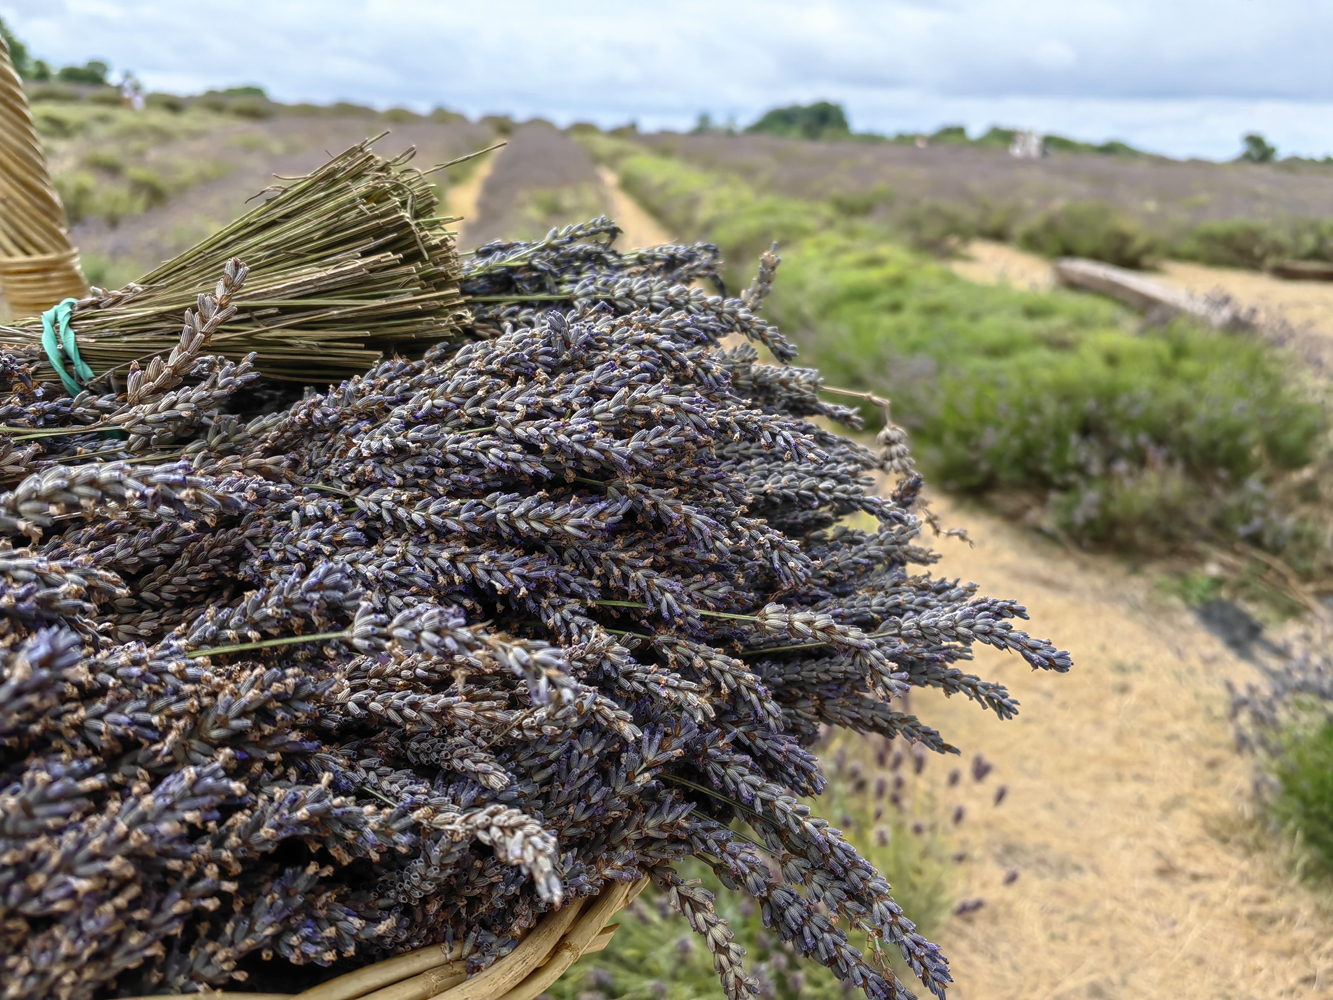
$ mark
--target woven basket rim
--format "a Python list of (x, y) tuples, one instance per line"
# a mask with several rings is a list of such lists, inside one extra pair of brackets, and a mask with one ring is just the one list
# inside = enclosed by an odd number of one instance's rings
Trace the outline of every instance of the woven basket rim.
[(13, 256), (6, 256), (0, 255), (0, 271), (8, 269), (30, 269), (47, 268), (53, 265), (72, 264), (77, 262), (79, 253), (75, 247), (70, 249), (40, 254)]
[(645, 877), (634, 883), (616, 882), (606, 887), (599, 896), (573, 900), (542, 918), (510, 953), (469, 978), (461, 944), (432, 946), (372, 964), (296, 994), (209, 991), (187, 994), (158, 994), (129, 1000), (198, 1000), (202, 998), (225, 998), (229, 1000), (458, 1000), (535, 1000), (581, 957), (600, 950), (608, 944), (618, 925), (608, 925), (611, 918), (635, 899), (649, 881)]

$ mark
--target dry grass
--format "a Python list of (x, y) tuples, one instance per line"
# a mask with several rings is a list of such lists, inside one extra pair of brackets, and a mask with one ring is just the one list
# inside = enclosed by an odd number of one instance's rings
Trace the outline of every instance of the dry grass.
[(947, 542), (938, 572), (980, 582), (988, 593), (1022, 594), (1039, 635), (1050, 635), (1073, 652), (1075, 668), (1066, 676), (1029, 673), (1017, 660), (987, 650), (981, 672), (1005, 680), (1024, 703), (1021, 717), (1003, 725), (964, 701), (916, 697), (913, 707), (957, 744), (992, 759), (1009, 790), (1003, 805), (982, 804), (959, 832), (969, 854), (959, 873), (959, 897), (986, 900), (979, 912), (952, 920), (940, 938), (958, 979), (953, 1000), (1169, 998), (1173, 999), (1312, 997), (1333, 979), (1333, 914), (1326, 897), (1286, 875), (1244, 818), (1250, 767), (1232, 748), (1224, 681), (1250, 679), (1253, 671), (1201, 628), (1184, 609), (1154, 599), (1149, 581), (1106, 559), (1072, 555), (1054, 546), (1034, 558), (1032, 537), (990, 515), (937, 499), (934, 506), (949, 524), (967, 524), (978, 545)]

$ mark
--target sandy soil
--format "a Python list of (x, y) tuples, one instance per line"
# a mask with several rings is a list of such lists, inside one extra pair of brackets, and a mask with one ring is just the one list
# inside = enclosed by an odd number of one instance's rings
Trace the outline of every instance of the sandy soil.
[(1055, 286), (1055, 278), (1049, 262), (1042, 258), (1017, 249), (1005, 243), (977, 239), (968, 245), (963, 256), (950, 262), (951, 268), (962, 277), (980, 284), (1009, 284), (1016, 288), (1044, 291)]
[(1184, 262), (1169, 261), (1164, 263), (1156, 277), (1168, 284), (1202, 294), (1206, 294), (1219, 288), (1247, 306), (1252, 306), (1266, 312), (1283, 314), (1288, 321), (1297, 326), (1309, 324), (1327, 336), (1333, 336), (1333, 283), (1306, 281), (1288, 281), (1253, 271), (1218, 268)]
[(624, 232), (619, 238), (615, 246), (630, 249), (662, 245), (675, 242), (662, 226), (660, 222), (622, 190), (616, 173), (602, 166), (598, 172), (605, 187), (611, 204), (611, 216)]
[(498, 158), (505, 152), (503, 148), (485, 155), (483, 160), (462, 183), (446, 187), (445, 206), (447, 214), (462, 220), (457, 226), (459, 248), (469, 248), (475, 245), (475, 241), (469, 239), (469, 229), (474, 228), (481, 192)]
[[(978, 912), (950, 920), (939, 940), (954, 966), (956, 1000), (1057, 1000), (1061, 998), (1263, 998), (1315, 996), (1333, 982), (1333, 911), (1306, 887), (1285, 875), (1268, 855), (1246, 853), (1249, 763), (1235, 754), (1225, 713), (1225, 680), (1250, 680), (1253, 668), (1230, 653), (1185, 611), (1154, 596), (1150, 580), (1130, 575), (1112, 560), (1071, 554), (991, 515), (937, 498), (932, 504), (948, 525), (967, 525), (977, 546), (941, 538), (939, 573), (977, 581), (985, 594), (1020, 597), (1030, 610), (1033, 633), (1051, 637), (1072, 652), (1076, 667), (1065, 676), (1032, 672), (1015, 657), (985, 649), (978, 658), (980, 675), (1004, 681), (1024, 704), (1019, 718), (1004, 723), (961, 699), (915, 695), (912, 707), (969, 756), (979, 751), (997, 767), (987, 784), (970, 786), (969, 818), (956, 829), (968, 859), (959, 866), (959, 898), (985, 900)], [(992, 804), (998, 782), (1008, 786), (1003, 803)]]

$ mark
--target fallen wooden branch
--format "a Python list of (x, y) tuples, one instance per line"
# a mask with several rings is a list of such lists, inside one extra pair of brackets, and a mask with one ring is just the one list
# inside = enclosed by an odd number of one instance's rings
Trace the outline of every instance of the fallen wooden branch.
[(1077, 258), (1062, 258), (1054, 262), (1053, 268), (1057, 279), (1062, 285), (1113, 297), (1152, 318), (1165, 321), (1180, 315), (1192, 316), (1220, 329), (1252, 331), (1257, 327), (1253, 309), (1241, 309), (1226, 295), (1203, 296), (1173, 288), (1133, 271), (1096, 261)]
[(1327, 281), (1333, 281), (1333, 262), (1289, 260), (1276, 263), (1270, 269), (1273, 275), (1288, 280)]

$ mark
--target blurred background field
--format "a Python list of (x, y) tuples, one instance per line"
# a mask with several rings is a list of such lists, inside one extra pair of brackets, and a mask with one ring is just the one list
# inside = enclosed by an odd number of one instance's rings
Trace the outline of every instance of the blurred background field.
[[(968, 526), (978, 547), (946, 538), (940, 572), (1027, 597), (1038, 630), (1069, 646), (1078, 668), (1069, 677), (1029, 677), (1006, 664), (1025, 714), (1006, 726), (940, 697), (912, 707), (954, 736), (967, 755), (924, 760), (907, 749), (840, 736), (822, 751), (832, 776), (829, 809), (955, 962), (956, 997), (1314, 997), (1333, 975), (1333, 906), (1310, 849), (1327, 822), (1327, 791), (1306, 804), (1301, 781), (1272, 814), (1251, 796), (1252, 762), (1234, 751), (1226, 685), (1262, 682), (1268, 648), (1323, 622), (1333, 590), (1333, 471), (1325, 373), (1292, 347), (1292, 335), (1333, 340), (1333, 284), (1285, 282), (1264, 271), (1278, 260), (1333, 261), (1333, 164), (1308, 160), (1173, 161), (1119, 145), (1048, 139), (1049, 157), (1011, 157), (1012, 132), (857, 137), (827, 113), (777, 115), (761, 132), (730, 132), (703, 121), (694, 133), (655, 133), (373, 108), (279, 104), (254, 87), (187, 98), (151, 93), (137, 110), (113, 88), (60, 79), (31, 84), (30, 101), (91, 282), (116, 287), (231, 221), (276, 176), (303, 174), (343, 147), (385, 131), (384, 152), (415, 146), (422, 168), (504, 141), (505, 148), (432, 175), (467, 248), (490, 240), (540, 237), (550, 228), (605, 213), (622, 222), (624, 246), (705, 239), (724, 250), (731, 292), (749, 280), (759, 254), (776, 239), (783, 259), (769, 313), (834, 387), (887, 395), (910, 436), (945, 527)], [(627, 914), (609, 951), (576, 967), (551, 993), (560, 1000), (717, 995), (707, 956), (649, 895)], [(1219, 289), (1263, 314), (1258, 333), (1227, 333), (1184, 318), (1160, 324), (1113, 301), (1055, 287), (1048, 259), (1073, 254), (1145, 270), (1167, 284), (1206, 294)], [(752, 909), (726, 913), (749, 951), (767, 997), (841, 997), (842, 987), (777, 944)], [(1318, 762), (1327, 731), (1316, 724), (1290, 760)]]

